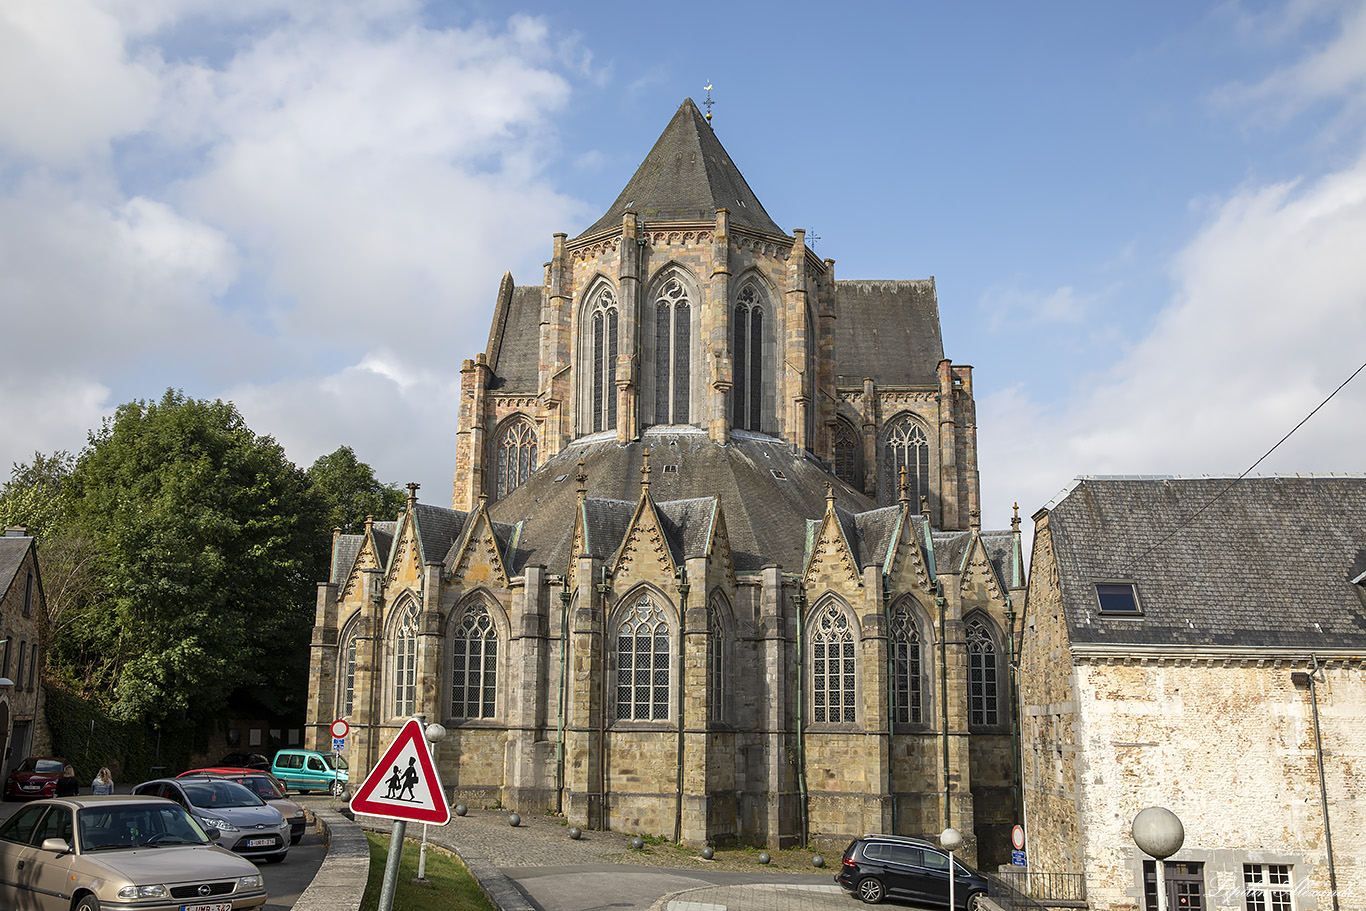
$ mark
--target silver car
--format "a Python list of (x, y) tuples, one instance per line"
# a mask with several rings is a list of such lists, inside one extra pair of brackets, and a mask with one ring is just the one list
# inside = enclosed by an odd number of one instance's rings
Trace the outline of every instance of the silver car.
[(260, 872), (252, 863), (212, 843), (208, 835), (182, 807), (162, 799), (120, 795), (39, 800), (23, 807), (0, 826), (0, 908), (30, 908), (42, 911), (106, 911), (123, 908), (139, 911), (243, 911), (258, 908), (268, 900)]
[(196, 818), (202, 827), (216, 830), (218, 844), (248, 858), (276, 862), (284, 860), (290, 845), (290, 826), (278, 810), (268, 805), (249, 789), (242, 785), (228, 780), (188, 777), (175, 779), (160, 779), (142, 783), (133, 788), (133, 794), (163, 797), (177, 802)]

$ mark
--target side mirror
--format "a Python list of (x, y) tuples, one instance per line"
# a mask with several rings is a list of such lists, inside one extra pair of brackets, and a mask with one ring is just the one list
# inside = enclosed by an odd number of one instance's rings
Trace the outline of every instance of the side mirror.
[(67, 841), (62, 838), (51, 837), (43, 840), (41, 844), (41, 850), (62, 854), (70, 853), (72, 849)]
[(218, 828), (211, 826), (204, 826), (205, 833), (210, 840), (211, 841), (215, 842), (219, 840), (221, 836), (221, 832)]

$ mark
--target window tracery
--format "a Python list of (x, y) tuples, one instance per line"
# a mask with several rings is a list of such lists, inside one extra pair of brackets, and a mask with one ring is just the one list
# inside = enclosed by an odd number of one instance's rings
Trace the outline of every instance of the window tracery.
[(500, 499), (525, 482), (537, 468), (538, 454), (538, 444), (535, 426), (527, 419), (518, 419), (507, 425), (498, 438), (496, 449), (496, 497)]
[(904, 415), (894, 420), (887, 432), (884, 444), (884, 469), (881, 487), (883, 491), (883, 503), (890, 502), (896, 498), (900, 480), (900, 469), (905, 466), (907, 473), (906, 477), (912, 512), (920, 513), (922, 499), (929, 496), (929, 441), (922, 427), (908, 416)]
[(498, 644), (497, 631), (487, 607), (481, 603), (474, 603), (465, 611), (451, 638), (452, 670), (451, 716), (462, 718), (493, 718), (496, 713), (497, 664)]
[(691, 309), (687, 290), (681, 280), (674, 276), (665, 282), (656, 297), (655, 380), (655, 422), (659, 424), (687, 424), (690, 419), (690, 356)]
[(404, 608), (397, 623), (393, 640), (394, 658), (394, 681), (392, 707), (394, 716), (411, 716), (416, 710), (417, 646), (418, 612), (415, 604), (409, 601)]
[(708, 695), (710, 720), (714, 723), (723, 720), (726, 672), (724, 659), (725, 631), (720, 616), (720, 605), (714, 600), (708, 607), (708, 648), (707, 646), (709, 684)]
[(917, 724), (923, 722), (922, 694), (921, 638), (916, 620), (908, 605), (903, 603), (893, 612), (891, 630), (893, 668), (892, 717), (894, 723)]
[(856, 430), (843, 420), (838, 420), (835, 425), (834, 438), (834, 471), (837, 477), (852, 487), (860, 488), (859, 467), (861, 443)]
[(975, 726), (990, 726), (999, 724), (997, 672), (997, 659), (995, 641), (985, 622), (980, 618), (972, 618), (965, 627), (969, 666), (969, 724)]
[(616, 716), (618, 720), (667, 720), (669, 716), (671, 628), (663, 612), (648, 596), (641, 596), (619, 620), (616, 631), (617, 687)]
[(732, 425), (739, 429), (760, 431), (762, 422), (763, 374), (764, 345), (763, 340), (764, 312), (760, 295), (754, 284), (750, 283), (743, 288), (737, 298), (732, 324), (733, 387), (732, 392)]
[(610, 288), (604, 287), (598, 294), (589, 318), (592, 336), (592, 369), (591, 392), (592, 432), (615, 429), (617, 422), (617, 396), (616, 377), (618, 346), (618, 310), (615, 295)]
[(856, 666), (854, 638), (846, 614), (834, 603), (825, 606), (818, 618), (812, 639), (813, 723), (850, 723), (856, 721)]

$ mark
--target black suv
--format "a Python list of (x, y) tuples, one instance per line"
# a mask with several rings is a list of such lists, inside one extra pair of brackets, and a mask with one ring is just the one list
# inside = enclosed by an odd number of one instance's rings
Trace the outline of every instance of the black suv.
[[(874, 904), (888, 897), (908, 900), (920, 904), (947, 908), (949, 895), (948, 871), (950, 859), (947, 853), (931, 842), (907, 837), (884, 835), (867, 835), (850, 843), (843, 856), (840, 870), (834, 878), (842, 887), (867, 903)], [(987, 893), (988, 881), (983, 875), (955, 860), (954, 902), (957, 910), (976, 911), (983, 906), (979, 900)]]

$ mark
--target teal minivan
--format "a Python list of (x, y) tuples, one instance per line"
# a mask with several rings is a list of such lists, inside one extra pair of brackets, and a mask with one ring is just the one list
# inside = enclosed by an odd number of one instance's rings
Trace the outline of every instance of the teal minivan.
[(348, 765), (345, 759), (335, 754), (306, 750), (285, 749), (276, 753), (271, 765), (270, 772), (283, 782), (287, 788), (303, 793), (315, 790), (326, 790), (337, 796), (342, 795), (348, 780)]

